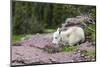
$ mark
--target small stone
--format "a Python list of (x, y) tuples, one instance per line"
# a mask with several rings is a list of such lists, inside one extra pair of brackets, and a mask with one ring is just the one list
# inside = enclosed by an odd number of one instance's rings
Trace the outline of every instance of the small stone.
[(81, 53), (81, 57), (84, 57), (86, 55), (82, 54)]
[(82, 51), (78, 50), (78, 54), (79, 53)]
[(92, 61), (95, 61), (95, 59), (92, 59)]
[(74, 54), (77, 54), (77, 52), (74, 52)]
[(92, 45), (95, 45), (95, 42), (92, 42)]
[(71, 60), (71, 62), (74, 62), (74, 60)]
[(84, 61), (80, 59), (79, 61), (78, 59), (79, 62)]
[(86, 59), (90, 57), (86, 56), (84, 58)]

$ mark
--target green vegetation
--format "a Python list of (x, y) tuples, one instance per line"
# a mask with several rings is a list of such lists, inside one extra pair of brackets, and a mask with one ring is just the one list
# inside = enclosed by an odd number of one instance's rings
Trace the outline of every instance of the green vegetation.
[[(93, 20), (96, 20), (96, 8), (95, 6), (79, 5), (64, 4), (60, 4), (46, 3), (32, 2), (16, 1), (12, 1), (12, 33), (13, 31), (12, 41), (15, 42), (25, 35), (29, 34), (44, 33), (50, 33), (55, 31), (57, 29), (55, 28), (61, 27), (61, 24), (64, 23), (67, 18), (78, 16), (81, 14), (79, 13), (84, 14), (90, 14), (88, 15), (92, 16)], [(87, 28), (85, 28), (85, 33), (87, 34), (91, 34), (89, 35), (93, 41), (95, 41), (95, 32), (92, 31)], [(86, 24), (90, 27), (95, 30), (95, 25), (91, 24)], [(65, 46), (64, 50), (69, 51), (73, 49), (73, 47), (68, 47), (68, 50)]]
[[(14, 43), (20, 40), (21, 40), (22, 37), (26, 37), (24, 36), (29, 34), (13, 34), (12, 37), (12, 43)], [(56, 29), (44, 29), (44, 31), (42, 32), (49, 33), (56, 31)]]
[(95, 57), (96, 55), (95, 51), (88, 51), (87, 55), (91, 57)]
[(94, 57), (96, 56), (96, 54), (94, 50), (90, 51), (88, 51), (83, 53), (85, 56)]
[(68, 52), (75, 50), (78, 46), (73, 46), (65, 45), (61, 50), (61, 51)]
[(14, 43), (18, 41), (23, 37), (26, 35), (13, 35), (12, 38), (12, 43)]
[(96, 55), (95, 51), (89, 51), (88, 50), (87, 55), (91, 57), (95, 57)]
[(48, 31), (54, 32), (51, 30), (44, 30), (47, 29), (55, 28), (53, 29), (60, 27), (62, 23), (64, 23), (67, 18), (78, 16), (81, 14), (79, 13), (86, 14), (90, 14), (93, 18), (95, 20), (96, 11), (95, 6), (79, 5), (62, 4), (60, 4), (46, 3), (32, 2), (16, 1), (12, 1), (12, 26), (13, 34), (30, 34), (39, 33), (50, 32)]
[[(88, 27), (89, 27), (88, 29), (87, 26), (84, 30), (86, 35), (87, 35), (92, 39), (90, 40), (95, 41), (96, 36), (95, 35), (96, 33), (94, 32), (96, 31), (95, 28), (96, 30), (96, 26), (93, 24), (89, 24)], [(89, 28), (94, 29), (92, 30), (95, 30), (93, 31), (89, 29)]]

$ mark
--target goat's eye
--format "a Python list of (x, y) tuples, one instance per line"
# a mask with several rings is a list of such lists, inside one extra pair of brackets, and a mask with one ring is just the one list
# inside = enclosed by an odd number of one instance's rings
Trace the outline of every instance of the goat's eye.
[(57, 39), (57, 37), (54, 38)]

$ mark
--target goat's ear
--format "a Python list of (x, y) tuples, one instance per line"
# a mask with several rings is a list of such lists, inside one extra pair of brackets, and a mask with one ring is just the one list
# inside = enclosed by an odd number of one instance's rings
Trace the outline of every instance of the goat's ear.
[(57, 31), (60, 31), (60, 28), (58, 28)]
[(57, 30), (59, 33), (60, 34), (61, 33), (61, 29), (59, 27)]

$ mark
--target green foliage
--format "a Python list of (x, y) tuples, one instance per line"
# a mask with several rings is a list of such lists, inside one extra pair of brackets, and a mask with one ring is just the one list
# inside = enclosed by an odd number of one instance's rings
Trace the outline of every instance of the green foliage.
[(44, 3), (34, 2), (26, 2), (16, 1), (12, 1), (12, 26), (13, 34), (26, 34), (41, 33), (45, 31), (43, 30), (48, 28), (52, 29), (50, 28), (56, 28), (60, 26), (61, 26), (61, 24), (65, 22), (66, 19), (70, 17), (74, 17), (80, 15), (80, 12), (84, 14), (85, 12), (86, 14), (89, 13), (95, 20), (96, 11), (94, 6), (85, 6), (79, 5), (59, 4)]
[(88, 50), (87, 55), (91, 57), (95, 57), (96, 55), (95, 51), (89, 51)]
[(92, 40), (95, 41), (96, 39), (96, 33), (94, 31), (91, 36)]
[(12, 43), (14, 43), (18, 41), (23, 37), (26, 35), (13, 35), (12, 38)]
[(39, 7), (38, 6), (37, 4), (34, 4), (26, 2), (16, 2), (18, 1), (14, 2), (13, 3), (14, 7), (13, 5), (13, 15), (12, 19), (13, 31), (14, 34), (27, 34), (31, 33), (42, 32), (45, 26), (45, 25), (41, 19), (41, 16), (38, 16), (42, 14), (38, 14), (41, 12), (38, 12), (42, 10), (37, 10), (37, 11), (35, 10)]
[(87, 51), (83, 53), (85, 56), (94, 57), (96, 56), (96, 54), (94, 50), (90, 51)]
[(75, 50), (78, 46), (73, 46), (65, 45), (61, 50), (61, 51), (68, 52)]
[(55, 32), (57, 30), (55, 29), (44, 29), (44, 32), (47, 33)]
[[(95, 35), (97, 34), (95, 32), (96, 31), (96, 25), (93, 24), (88, 24), (88, 27), (85, 27), (85, 29), (84, 29), (86, 35), (88, 35), (88, 37), (90, 37), (92, 41), (95, 41), (96, 36)], [(93, 31), (89, 29), (90, 28), (92, 29), (95, 30), (95, 31)], [(89, 28), (88, 27), (89, 27)]]
[(90, 14), (91, 17), (95, 20), (96, 20), (96, 8), (92, 8)]

